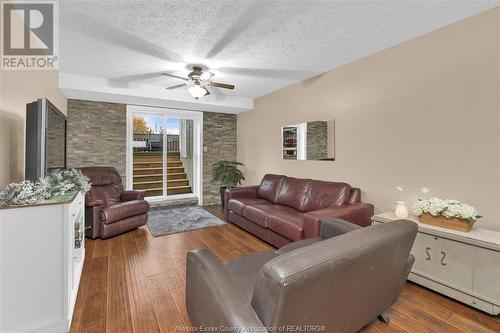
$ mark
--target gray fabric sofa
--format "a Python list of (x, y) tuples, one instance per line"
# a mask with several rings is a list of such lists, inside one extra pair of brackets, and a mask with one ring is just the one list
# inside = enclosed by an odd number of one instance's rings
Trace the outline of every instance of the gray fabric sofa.
[(355, 332), (378, 317), (388, 322), (386, 311), (396, 301), (409, 273), (414, 260), (410, 253), (417, 231), (416, 223), (401, 220), (363, 228), (342, 220), (328, 219), (322, 221), (319, 237), (291, 243), (274, 252), (258, 252), (223, 263), (207, 249), (198, 249), (187, 253), (186, 305), (193, 326), (208, 328), (213, 331), (227, 331), (260, 332), (292, 330), (311, 325), (325, 332)]

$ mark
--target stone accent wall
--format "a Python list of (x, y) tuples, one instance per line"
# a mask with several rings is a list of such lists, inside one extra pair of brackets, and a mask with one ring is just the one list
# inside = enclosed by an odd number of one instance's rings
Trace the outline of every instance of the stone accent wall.
[[(115, 167), (122, 177), (124, 184), (126, 180), (126, 105), (122, 104), (76, 100), (69, 99), (68, 104), (68, 128), (67, 133), (68, 147), (68, 167), (100, 165), (107, 165)], [(203, 117), (203, 204), (220, 204), (219, 186), (211, 183), (212, 175), (212, 164), (223, 159), (236, 160), (237, 139), (236, 132), (237, 115), (231, 114), (204, 112)]]
[(312, 122), (307, 122), (307, 160), (318, 160), (327, 158), (328, 148), (328, 136), (327, 121), (316, 121)]
[(68, 99), (67, 144), (67, 157), (68, 167), (93, 166), (110, 166), (115, 167), (120, 174), (124, 183), (126, 182), (126, 104), (121, 104), (78, 100)]
[(219, 185), (211, 183), (212, 175), (212, 164), (220, 160), (236, 160), (237, 156), (237, 119), (236, 115), (219, 113), (205, 112), (203, 118), (203, 143), (204, 147), (203, 162), (203, 202), (205, 205), (212, 204), (220, 204), (220, 196)]

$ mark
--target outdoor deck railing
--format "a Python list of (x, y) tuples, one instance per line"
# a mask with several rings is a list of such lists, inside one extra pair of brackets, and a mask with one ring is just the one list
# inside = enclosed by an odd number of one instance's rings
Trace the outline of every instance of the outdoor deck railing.
[[(147, 133), (133, 132), (134, 149), (137, 151), (163, 151), (163, 134), (153, 133)], [(167, 134), (167, 152), (179, 152), (179, 135)]]

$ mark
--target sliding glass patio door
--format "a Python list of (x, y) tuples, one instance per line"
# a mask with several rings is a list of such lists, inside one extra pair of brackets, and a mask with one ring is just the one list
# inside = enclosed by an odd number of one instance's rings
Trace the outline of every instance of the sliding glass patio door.
[(127, 188), (137, 190), (144, 190), (146, 197), (153, 200), (158, 199), (189, 197), (199, 197), (200, 181), (200, 143), (201, 119), (199, 112), (181, 111), (166, 109), (128, 106), (127, 155)]
[(192, 193), (193, 175), (193, 120), (176, 118), (167, 118), (167, 149), (166, 153), (167, 159), (166, 167), (167, 181), (166, 187), (167, 195), (171, 195)]
[(164, 130), (163, 117), (159, 116), (150, 116), (137, 113), (133, 115), (133, 167), (132, 171), (133, 181), (133, 190), (144, 190), (147, 197), (154, 196), (161, 196), (165, 195), (164, 186), (164, 146)]

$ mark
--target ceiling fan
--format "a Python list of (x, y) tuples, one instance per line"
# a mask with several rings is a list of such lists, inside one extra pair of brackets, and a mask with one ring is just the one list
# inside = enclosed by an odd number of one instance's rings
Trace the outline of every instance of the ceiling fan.
[(204, 69), (200, 66), (196, 65), (192, 67), (192, 71), (189, 73), (187, 78), (172, 74), (166, 72), (161, 74), (186, 81), (184, 83), (168, 87), (166, 89), (170, 90), (179, 88), (187, 86), (190, 94), (196, 99), (204, 96), (211, 95), (208, 89), (209, 85), (211, 87), (227, 89), (234, 89), (234, 85), (215, 82), (211, 80), (214, 74)]

